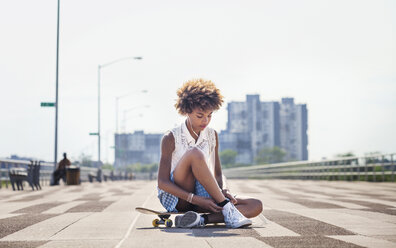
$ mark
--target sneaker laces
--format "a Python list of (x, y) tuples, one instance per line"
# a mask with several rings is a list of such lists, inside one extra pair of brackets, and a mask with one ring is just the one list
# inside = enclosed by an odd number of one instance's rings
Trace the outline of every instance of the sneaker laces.
[(229, 224), (234, 223), (239, 221), (241, 217), (241, 214), (234, 205), (231, 204), (233, 203), (228, 203), (232, 205), (228, 208), (227, 207), (226, 214), (228, 217), (228, 221), (231, 223)]
[(204, 228), (206, 224), (205, 223), (200, 221), (197, 225), (197, 227), (203, 228), (203, 226)]

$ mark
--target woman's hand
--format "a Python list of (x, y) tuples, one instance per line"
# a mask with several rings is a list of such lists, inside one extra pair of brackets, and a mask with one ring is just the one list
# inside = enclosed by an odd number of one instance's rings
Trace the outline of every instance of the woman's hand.
[(232, 204), (236, 205), (237, 203), (237, 201), (234, 196), (230, 193), (228, 189), (223, 189), (222, 192), (224, 196), (230, 200)]
[(197, 205), (202, 208), (207, 210), (210, 212), (220, 212), (222, 209), (222, 207), (219, 207), (216, 203), (212, 198), (203, 197), (195, 195), (194, 196), (192, 202), (192, 204)]

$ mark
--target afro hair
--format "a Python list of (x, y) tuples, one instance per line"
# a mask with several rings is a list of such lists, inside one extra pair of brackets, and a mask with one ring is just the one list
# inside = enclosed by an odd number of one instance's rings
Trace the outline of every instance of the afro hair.
[(215, 111), (219, 109), (223, 102), (223, 97), (220, 93), (220, 91), (215, 85), (212, 81), (200, 78), (190, 80), (184, 83), (182, 87), (177, 90), (177, 94), (178, 98), (175, 106), (179, 113), (179, 114), (184, 115), (191, 113), (195, 108), (199, 108), (204, 111), (211, 110)]

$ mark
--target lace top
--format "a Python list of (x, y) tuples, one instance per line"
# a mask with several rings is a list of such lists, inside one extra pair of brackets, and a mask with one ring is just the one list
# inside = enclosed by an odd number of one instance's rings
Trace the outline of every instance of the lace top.
[(184, 155), (187, 150), (196, 147), (200, 149), (203, 153), (205, 157), (208, 166), (214, 177), (215, 167), (215, 156), (216, 138), (215, 131), (208, 127), (202, 130), (197, 141), (193, 138), (187, 128), (187, 127), (184, 121), (181, 125), (171, 130), (174, 137), (175, 143), (175, 149), (172, 154), (171, 173), (173, 172), (182, 156)]

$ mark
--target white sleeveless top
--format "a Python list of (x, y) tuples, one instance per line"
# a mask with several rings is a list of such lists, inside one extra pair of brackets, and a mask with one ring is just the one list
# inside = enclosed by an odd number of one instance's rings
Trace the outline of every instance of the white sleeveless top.
[(172, 154), (171, 170), (171, 174), (172, 174), (182, 156), (184, 155), (186, 151), (194, 147), (199, 148), (203, 153), (210, 171), (215, 177), (215, 156), (216, 140), (216, 136), (215, 131), (211, 128), (207, 127), (203, 130), (201, 132), (197, 141), (193, 138), (187, 128), (187, 127), (184, 121), (181, 125), (171, 130), (174, 137), (175, 143), (175, 149)]

